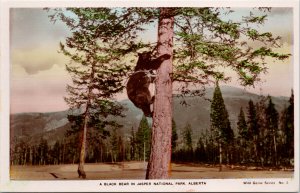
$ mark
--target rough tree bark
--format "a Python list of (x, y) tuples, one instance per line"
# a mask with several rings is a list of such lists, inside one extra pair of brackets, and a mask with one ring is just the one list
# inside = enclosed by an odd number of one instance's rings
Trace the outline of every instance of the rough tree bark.
[(79, 179), (81, 176), (84, 180), (86, 178), (86, 174), (84, 170), (85, 159), (86, 151), (87, 132), (88, 127), (89, 117), (90, 116), (89, 111), (91, 107), (92, 93), (93, 88), (92, 87), (92, 83), (94, 82), (95, 70), (95, 64), (94, 64), (91, 69), (90, 79), (90, 83), (88, 86), (87, 100), (85, 108), (84, 117), (83, 129), (82, 133), (82, 137), (80, 155), (79, 162), (77, 171), (79, 175)]
[(173, 8), (160, 8), (160, 17), (158, 27), (158, 54), (160, 55), (167, 54), (172, 55), (170, 59), (163, 61), (157, 72), (157, 77), (155, 81), (155, 92), (154, 109), (152, 129), (152, 135), (151, 152), (147, 170), (146, 179), (164, 179), (169, 178), (169, 167), (171, 160), (171, 146), (172, 124), (172, 82), (171, 78), (172, 70), (173, 37), (174, 19), (173, 12)]
[(86, 174), (84, 170), (85, 157), (86, 151), (85, 153), (86, 145), (86, 137), (87, 129), (88, 117), (88, 113), (86, 110), (84, 118), (84, 122), (82, 134), (82, 138), (80, 154), (80, 158), (77, 173), (78, 171), (79, 179), (81, 176), (84, 180), (86, 178)]

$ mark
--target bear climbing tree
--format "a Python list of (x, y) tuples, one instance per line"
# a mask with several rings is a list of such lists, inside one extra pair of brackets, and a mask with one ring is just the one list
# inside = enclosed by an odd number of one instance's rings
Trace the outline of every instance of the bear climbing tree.
[[(150, 46), (143, 41), (142, 32), (151, 29), (146, 26), (152, 26), (153, 22), (157, 24), (157, 41), (153, 42), (157, 48), (158, 56), (170, 55), (169, 59), (164, 60), (156, 59), (152, 60), (148, 53), (140, 55), (135, 71), (130, 78), (127, 85), (127, 90), (129, 98), (136, 106), (142, 109), (150, 117), (152, 113), (149, 109), (152, 100), (148, 87), (151, 81), (145, 75), (151, 75), (151, 69), (157, 68), (157, 75), (155, 79), (155, 95), (152, 130), (151, 151), (147, 175), (147, 179), (161, 179), (170, 177), (168, 173), (171, 157), (172, 115), (172, 85), (176, 80), (180, 85), (179, 91), (182, 96), (201, 96), (206, 85), (214, 82), (216, 78), (220, 80), (228, 80), (231, 76), (228, 70), (235, 71), (241, 85), (246, 86), (254, 85), (255, 81), (261, 80), (261, 74), (267, 72), (266, 59), (271, 58), (282, 60), (286, 59), (291, 55), (288, 53), (279, 53), (273, 50), (281, 47), (282, 42), (280, 38), (267, 31), (261, 31), (271, 7), (254, 8), (255, 12), (250, 11), (234, 21), (228, 19), (228, 15), (237, 10), (232, 8), (208, 7), (186, 7), (185, 3), (183, 7), (122, 7), (109, 8), (104, 3), (103, 7), (91, 8), (81, 8), (54, 9), (54, 14), (49, 15), (52, 21), (61, 20), (72, 32), (72, 36), (67, 38), (61, 45), (64, 54), (75, 61), (69, 66), (69, 72), (73, 73), (80, 68), (76, 68), (73, 63), (83, 65), (92, 64), (99, 67), (97, 76), (93, 77), (93, 85), (86, 85), (90, 83), (84, 73), (79, 73), (81, 80), (75, 83), (84, 84), (93, 92), (96, 88), (105, 100), (104, 104), (112, 98), (115, 93), (122, 91), (123, 76), (127, 76), (129, 68), (124, 59), (131, 53), (137, 53), (140, 49)], [(86, 90), (74, 88), (70, 93), (72, 100), (73, 96), (86, 98)], [(77, 106), (77, 108), (83, 106), (82, 100), (74, 101), (69, 107)], [(79, 164), (84, 164), (85, 152), (81, 151), (82, 158)], [(158, 67), (152, 67), (153, 61), (160, 61)], [(92, 102), (96, 99), (95, 95), (89, 95)], [(85, 143), (83, 139), (80, 143), (85, 147)], [(150, 73), (139, 73), (146, 70)], [(91, 113), (85, 115), (91, 118)], [(97, 79), (98, 85), (94, 83)]]
[(127, 85), (127, 92), (128, 98), (132, 101), (134, 105), (142, 110), (145, 116), (150, 117), (152, 117), (152, 114), (150, 106), (153, 102), (153, 98), (150, 93), (149, 88), (150, 83), (153, 83), (155, 76), (153, 73), (153, 70), (157, 70), (161, 63), (165, 60), (169, 59), (171, 55), (165, 54), (154, 59), (152, 59), (151, 54), (151, 52), (144, 52), (137, 55), (139, 56), (139, 57), (133, 74), (130, 76)]

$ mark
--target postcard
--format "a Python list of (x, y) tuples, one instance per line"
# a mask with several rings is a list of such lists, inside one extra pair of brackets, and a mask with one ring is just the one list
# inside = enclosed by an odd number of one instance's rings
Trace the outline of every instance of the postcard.
[(1, 75), (0, 192), (111, 192), (115, 191), (202, 192), (299, 192), (299, 1), (294, 0), (280, 1), (138, 1), (29, 1), (2, 0), (1, 5)]

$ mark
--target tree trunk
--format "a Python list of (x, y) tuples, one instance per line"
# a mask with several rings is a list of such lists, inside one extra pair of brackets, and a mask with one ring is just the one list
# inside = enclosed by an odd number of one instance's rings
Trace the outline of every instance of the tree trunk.
[(31, 146), (30, 149), (30, 165), (33, 165), (33, 151)]
[(227, 148), (226, 155), (226, 164), (229, 165), (230, 163), (230, 157), (229, 150)]
[(86, 147), (86, 137), (87, 129), (88, 117), (88, 113), (86, 109), (84, 120), (84, 124), (82, 134), (81, 148), (80, 152), (80, 156), (78, 168), (77, 173), (78, 171), (79, 179), (81, 176), (84, 180), (86, 178), (86, 174), (84, 170), (85, 157), (86, 151), (85, 153)]
[(110, 151), (111, 155), (111, 163), (114, 163), (114, 155), (112, 150)]
[(27, 149), (25, 149), (25, 154), (24, 158), (23, 165), (26, 165), (27, 155)]
[(255, 164), (259, 163), (258, 162), (258, 158), (259, 160), (258, 155), (258, 150), (257, 145), (258, 137), (256, 134), (254, 137), (254, 147), (255, 157), (255, 161), (256, 163)]
[(223, 143), (219, 142), (219, 172), (223, 171), (222, 170), (222, 144)]
[(100, 162), (103, 162), (103, 149), (101, 145), (100, 149), (101, 153), (100, 151)]
[(277, 146), (275, 132), (274, 133), (273, 137), (274, 145), (274, 152), (275, 156), (274, 154), (275, 158), (274, 156), (275, 160), (275, 166), (277, 166)]
[(169, 178), (169, 165), (171, 161), (171, 147), (172, 125), (172, 82), (171, 78), (172, 68), (173, 39), (174, 16), (172, 16), (173, 8), (160, 8), (160, 16), (158, 28), (158, 55), (169, 54), (171, 58), (162, 62), (157, 72), (157, 76), (155, 82), (155, 90), (154, 111), (152, 129), (152, 139), (151, 152), (149, 161), (147, 169), (146, 179), (164, 179)]
[(244, 162), (245, 153), (245, 149), (241, 148), (244, 147), (244, 144), (242, 140), (240, 144), (242, 144), (239, 146), (242, 146), (237, 149), (241, 152), (241, 156), (239, 153), (238, 155), (238, 159), (240, 163), (243, 162)]

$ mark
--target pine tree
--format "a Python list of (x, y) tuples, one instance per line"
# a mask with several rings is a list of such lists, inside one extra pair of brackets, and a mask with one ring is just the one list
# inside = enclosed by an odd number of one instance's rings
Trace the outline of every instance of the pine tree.
[(190, 124), (188, 123), (187, 123), (183, 131), (184, 132), (183, 135), (184, 142), (186, 149), (187, 152), (189, 153), (193, 151), (192, 134), (192, 129)]
[(269, 101), (268, 105), (266, 109), (266, 117), (267, 135), (267, 144), (270, 149), (269, 150), (270, 154), (269, 155), (270, 162), (277, 167), (278, 161), (277, 153), (278, 154), (277, 150), (278, 146), (277, 142), (278, 132), (278, 127), (279, 115), (276, 109), (271, 97), (269, 95)]
[(38, 146), (38, 149), (39, 165), (46, 165), (48, 162), (48, 154), (49, 148), (47, 140), (46, 141), (43, 137), (42, 139), (41, 137), (40, 142)]
[[(155, 82), (155, 98), (153, 106), (154, 111), (153, 115), (152, 134), (151, 152), (148, 166), (148, 170), (146, 176), (147, 179), (156, 179), (163, 178), (161, 179), (169, 178), (169, 173), (171, 161), (171, 149), (172, 127), (172, 84), (173, 62), (173, 48), (174, 26), (174, 20), (175, 8), (170, 8), (165, 7), (163, 8), (158, 8), (159, 13), (158, 22), (157, 51), (158, 55), (161, 56), (167, 54), (171, 56), (168, 60), (164, 60), (161, 64), (157, 71), (157, 76)], [(161, 136), (164, 136), (164, 139), (161, 139)]]
[(229, 164), (231, 163), (233, 158), (234, 140), (234, 133), (231, 127), (231, 124), (229, 118), (228, 112), (225, 106), (225, 118), (226, 116), (225, 122), (224, 135), (226, 147), (224, 148), (225, 152), (224, 152), (226, 156), (225, 157), (228, 165)]
[(178, 136), (176, 126), (176, 121), (175, 123), (174, 119), (172, 119), (172, 144), (171, 142), (172, 146), (172, 152), (175, 152), (176, 151)]
[(266, 140), (267, 138), (267, 129), (266, 116), (265, 112), (266, 112), (267, 97), (263, 96), (260, 96), (260, 98), (258, 102), (256, 103), (255, 107), (256, 111), (257, 125), (259, 128), (259, 133), (257, 143), (258, 156), (260, 160), (260, 164), (263, 168), (265, 165), (265, 163), (268, 158), (267, 159), (270, 150)]
[(249, 132), (250, 136), (249, 137), (253, 138), (256, 134), (257, 136), (258, 130), (258, 125), (255, 106), (252, 100), (249, 100), (248, 107), (248, 120)]
[(53, 158), (53, 164), (60, 164), (61, 160), (60, 161), (61, 149), (61, 145), (59, 141), (56, 141), (53, 147), (53, 156), (52, 154)]
[(241, 106), (239, 115), (238, 117), (237, 128), (239, 136), (238, 138), (239, 140), (239, 144), (241, 148), (240, 150), (241, 154), (242, 163), (244, 163), (247, 156), (248, 156), (247, 151), (249, 150), (247, 150), (249, 142), (249, 136), (247, 124), (245, 119), (245, 115), (242, 107)]
[(119, 152), (118, 139), (117, 129), (115, 128), (114, 128), (111, 136), (110, 137), (110, 148), (111, 158), (111, 162), (114, 163), (117, 161), (117, 156)]
[(238, 118), (237, 127), (239, 135), (243, 141), (247, 141), (249, 136), (248, 135), (248, 131), (247, 124), (245, 119), (245, 115), (242, 107), (241, 106), (240, 111)]
[(216, 87), (213, 94), (213, 98), (211, 104), (210, 118), (211, 120), (211, 128), (219, 147), (219, 171), (223, 170), (222, 169), (223, 159), (223, 155), (224, 145), (227, 144), (231, 144), (233, 140), (234, 137), (233, 132), (230, 125), (229, 117), (222, 95), (218, 82), (217, 81), (216, 86)]
[(291, 95), (289, 101), (289, 106), (283, 110), (282, 116), (281, 119), (281, 130), (283, 131), (284, 137), (284, 148), (285, 156), (288, 160), (291, 165), (294, 158), (294, 94), (292, 89)]
[[(118, 130), (119, 128), (117, 125), (116, 126), (112, 126), (108, 128), (110, 129), (101, 128), (103, 129), (93, 127), (89, 128), (89, 132), (87, 134), (87, 138), (88, 142), (87, 147), (87, 158), (86, 156), (87, 161), (92, 162), (101, 162), (103, 161), (103, 157), (105, 146), (105, 141), (114, 134), (114, 130)], [(112, 130), (112, 132), (109, 131)]]
[(130, 143), (130, 160), (135, 160), (136, 158), (136, 138), (135, 133), (133, 129), (133, 126), (131, 130)]
[(141, 120), (139, 125), (138, 130), (136, 133), (136, 143), (138, 152), (138, 156), (139, 160), (144, 160), (144, 161), (148, 160), (150, 155), (151, 141), (151, 129), (149, 126), (147, 119), (144, 114)]
[(196, 160), (200, 162), (207, 162), (207, 159), (205, 147), (203, 140), (203, 138), (201, 137), (199, 137), (196, 148), (195, 152)]
[[(87, 134), (88, 128), (95, 127), (101, 130), (107, 125), (112, 125), (117, 123), (106, 121), (107, 115), (121, 115), (121, 106), (116, 104), (112, 99), (113, 95), (123, 89), (122, 80), (129, 67), (121, 62), (115, 63), (117, 54), (113, 54), (111, 48), (106, 46), (104, 39), (99, 40), (99, 35), (93, 32), (91, 28), (91, 20), (96, 23), (97, 19), (87, 18), (88, 9), (82, 12), (77, 8), (68, 9), (76, 14), (79, 20), (63, 20), (63, 14), (59, 14), (59, 16), (66, 24), (72, 32), (71, 36), (67, 38), (65, 43), (60, 43), (60, 48), (62, 53), (71, 59), (71, 63), (65, 66), (72, 78), (72, 84), (67, 86), (68, 96), (64, 98), (72, 111), (78, 111), (80, 112), (69, 116), (69, 121), (76, 119), (80, 121), (78, 125), (80, 128), (81, 136), (80, 161), (79, 159), (78, 171), (79, 177), (86, 178), (84, 167), (86, 153)], [(74, 24), (79, 21), (78, 25)]]
[[(266, 70), (264, 61), (267, 56), (282, 60), (288, 57), (288, 54), (275, 53), (271, 47), (278, 47), (279, 38), (275, 37), (269, 32), (260, 32), (251, 26), (262, 26), (267, 19), (267, 15), (257, 16), (252, 13), (247, 16), (243, 16), (240, 21), (234, 21), (222, 19), (222, 15), (230, 14), (232, 10), (222, 11), (218, 8), (201, 7), (167, 8), (144, 8), (134, 7), (132, 8), (66, 8), (73, 14), (67, 14), (59, 9), (51, 16), (51, 20), (59, 19), (66, 23), (71, 29), (75, 30), (74, 35), (79, 46), (75, 45), (71, 42), (65, 43), (70, 47), (74, 47), (78, 50), (97, 55), (97, 59), (113, 60), (123, 58), (129, 53), (135, 52), (141, 48), (146, 47), (150, 50), (156, 49), (157, 55), (170, 54), (171, 58), (163, 62), (157, 71), (155, 99), (154, 106), (152, 148), (150, 158), (149, 179), (168, 178), (168, 171), (170, 162), (172, 127), (172, 81), (178, 81), (203, 86), (215, 78), (227, 80), (225, 72), (220, 71), (221, 67), (228, 67), (236, 71), (240, 78), (242, 85), (253, 85), (255, 80), (259, 80), (258, 75)], [(153, 44), (147, 44), (141, 41), (137, 34), (146, 29), (146, 26), (153, 22), (158, 22), (158, 41)], [(118, 62), (113, 65), (103, 67), (98, 70), (102, 72), (112, 68), (116, 69), (116, 74), (110, 73), (109, 77), (117, 78), (125, 72), (120, 70)], [(191, 91), (189, 86), (182, 86), (182, 95), (191, 94), (201, 94), (201, 90)], [(255, 42), (261, 42), (262, 47), (253, 47), (244, 40)], [(77, 53), (71, 56), (80, 62), (81, 56)], [(268, 8), (258, 8), (263, 13), (271, 10)], [(97, 49), (91, 49), (89, 45), (97, 44)], [(159, 136), (165, 136), (162, 141)], [(103, 82), (107, 82), (106, 75)], [(79, 28), (84, 30), (75, 31)], [(77, 18), (73, 18), (75, 14)], [(113, 91), (121, 91), (117, 89)]]
[(121, 162), (125, 161), (126, 157), (125, 159), (125, 148), (122, 136), (119, 136), (118, 139), (118, 144), (117, 142), (118, 146), (118, 161), (122, 161)]
[(247, 122), (248, 126), (249, 133), (248, 131), (249, 136), (250, 144), (252, 144), (250, 147), (250, 157), (252, 162), (258, 162), (258, 148), (257, 150), (258, 145), (259, 127), (257, 117), (256, 109), (254, 104), (252, 100), (250, 98), (248, 105), (248, 118)]

